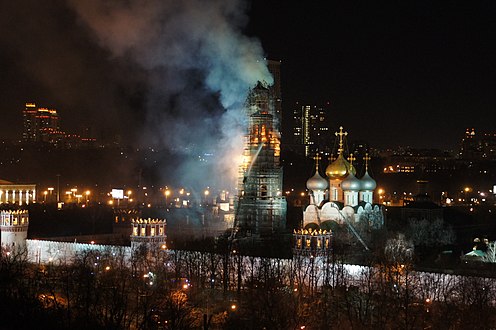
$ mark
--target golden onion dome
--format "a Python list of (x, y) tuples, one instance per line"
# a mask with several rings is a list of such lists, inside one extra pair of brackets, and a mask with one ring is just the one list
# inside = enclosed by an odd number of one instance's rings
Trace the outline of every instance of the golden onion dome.
[(348, 175), (349, 173), (350, 165), (348, 161), (341, 155), (340, 153), (336, 160), (329, 164), (327, 168), (326, 169), (326, 175), (331, 179), (342, 179)]

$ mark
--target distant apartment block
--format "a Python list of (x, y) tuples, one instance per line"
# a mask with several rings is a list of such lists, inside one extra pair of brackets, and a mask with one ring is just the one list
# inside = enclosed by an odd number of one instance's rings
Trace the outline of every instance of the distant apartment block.
[(330, 156), (330, 150), (329, 143), (335, 139), (331, 139), (331, 135), (329, 127), (329, 109), (328, 105), (323, 106), (309, 105), (302, 105), (296, 104), (296, 105), (293, 111), (293, 142), (292, 144), (295, 151), (304, 155), (307, 157), (313, 157), (317, 151), (318, 152), (325, 156)]
[(496, 160), (496, 133), (488, 133), (476, 134), (476, 130), (473, 128), (467, 128), (464, 136), (460, 143), (459, 158), (463, 160)]
[(58, 110), (41, 107), (37, 107), (35, 103), (26, 103), (23, 112), (23, 129), (22, 138), (23, 142), (33, 144), (48, 144), (53, 146), (62, 147), (75, 148), (85, 146), (90, 146), (96, 144), (96, 139), (89, 137), (82, 137), (78, 134), (70, 134), (60, 129), (60, 117), (57, 111)]

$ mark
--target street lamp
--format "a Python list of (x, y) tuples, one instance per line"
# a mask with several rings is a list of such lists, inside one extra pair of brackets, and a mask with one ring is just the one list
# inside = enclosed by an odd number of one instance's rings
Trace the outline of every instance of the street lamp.
[(85, 192), (86, 198), (86, 203), (89, 203), (89, 197), (91, 193), (90, 190), (88, 190)]
[(129, 190), (127, 192), (127, 203), (129, 207), (129, 203), (133, 202), (132, 201), (131, 194), (132, 196), (132, 192), (133, 191)]
[(81, 203), (80, 202), (80, 199), (84, 196), (81, 194), (76, 194), (75, 196), (77, 199), (77, 204)]
[(48, 191), (43, 191), (44, 199), (44, 203), (46, 203), (46, 199), (48, 194)]
[(54, 189), (53, 187), (51, 187), (47, 188), (48, 191), (50, 196), (49, 199), (51, 201), (53, 200), (52, 196)]
[(209, 193), (208, 187), (204, 192), (204, 197), (205, 197), (204, 201), (207, 206), (208, 204), (208, 199), (207, 201), (210, 191)]
[(60, 201), (60, 176), (62, 175), (58, 174), (56, 175), (57, 177), (57, 203), (61, 202)]
[(168, 205), (168, 197), (170, 194), (170, 190), (168, 189), (166, 189), (164, 193), (165, 197), (165, 202), (167, 208)]

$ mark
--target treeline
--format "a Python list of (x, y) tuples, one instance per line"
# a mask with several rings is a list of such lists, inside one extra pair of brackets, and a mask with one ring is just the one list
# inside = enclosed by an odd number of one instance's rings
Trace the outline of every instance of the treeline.
[(80, 254), (70, 263), (29, 264), (24, 253), (4, 254), (0, 261), (0, 311), (3, 329), (301, 329), (488, 329), (496, 327), (496, 287), (492, 279), (473, 277), (447, 276), (443, 274), (414, 272), (408, 260), (390, 257), (392, 252), (402, 250), (399, 246), (374, 259), (368, 267), (354, 267), (355, 274), (345, 265), (343, 256), (332, 254), (321, 256), (296, 256), (291, 259), (262, 258), (239, 255), (239, 251), (232, 250), (228, 253), (160, 250), (154, 252), (144, 248), (137, 251), (130, 259), (115, 250), (106, 252), (87, 251)]

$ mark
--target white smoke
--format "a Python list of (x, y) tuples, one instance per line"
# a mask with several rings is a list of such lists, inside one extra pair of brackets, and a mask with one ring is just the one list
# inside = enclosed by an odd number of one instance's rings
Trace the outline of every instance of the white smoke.
[(182, 175), (192, 181), (214, 176), (217, 182), (223, 181), (233, 185), (237, 174), (237, 162), (242, 152), (245, 121), (243, 110), (248, 91), (260, 80), (271, 84), (273, 80), (263, 59), (264, 55), (260, 42), (242, 34), (242, 29), (248, 20), (245, 14), (247, 4), (240, 0), (216, 0), (212, 1), (196, 0), (126, 0), (68, 0), (83, 22), (94, 34), (99, 44), (108, 49), (117, 60), (132, 60), (148, 72), (147, 113), (149, 132), (146, 137), (162, 146), (174, 147), (178, 150), (214, 150), (216, 161), (210, 167), (214, 173), (202, 173), (197, 164), (185, 164), (181, 167)]

